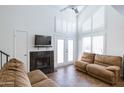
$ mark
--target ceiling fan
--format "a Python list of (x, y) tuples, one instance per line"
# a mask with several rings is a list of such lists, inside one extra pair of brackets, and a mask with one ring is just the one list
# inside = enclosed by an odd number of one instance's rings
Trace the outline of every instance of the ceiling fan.
[(59, 11), (62, 12), (68, 9), (72, 9), (77, 15), (79, 13), (78, 6), (81, 6), (79, 5), (69, 5), (64, 8)]

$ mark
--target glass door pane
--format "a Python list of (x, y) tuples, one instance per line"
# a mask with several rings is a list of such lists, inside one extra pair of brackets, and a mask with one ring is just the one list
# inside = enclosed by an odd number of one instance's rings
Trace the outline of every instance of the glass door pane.
[(82, 40), (82, 52), (91, 52), (91, 37), (84, 37)]
[(58, 39), (57, 42), (57, 63), (63, 63), (64, 61), (64, 40), (60, 39)]
[(104, 45), (103, 42), (104, 44), (103, 40), (103, 36), (94, 36), (93, 39), (92, 45), (93, 43), (92, 47), (93, 45), (92, 49), (94, 53), (103, 54), (103, 49)]
[(73, 40), (68, 40), (68, 62), (73, 61)]

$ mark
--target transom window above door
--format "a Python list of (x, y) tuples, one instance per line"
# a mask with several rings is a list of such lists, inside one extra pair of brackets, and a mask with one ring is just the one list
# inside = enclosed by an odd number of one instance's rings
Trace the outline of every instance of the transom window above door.
[(56, 16), (55, 21), (55, 32), (58, 33), (66, 33), (64, 34), (71, 33), (69, 34), (74, 33), (76, 32), (76, 20), (69, 20), (65, 18)]

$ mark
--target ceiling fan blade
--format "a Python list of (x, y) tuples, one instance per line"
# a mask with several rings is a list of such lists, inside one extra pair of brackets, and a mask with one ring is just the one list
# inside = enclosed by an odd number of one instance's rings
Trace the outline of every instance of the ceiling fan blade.
[(71, 7), (69, 6), (66, 7), (60, 10), (60, 12), (64, 11), (69, 8)]

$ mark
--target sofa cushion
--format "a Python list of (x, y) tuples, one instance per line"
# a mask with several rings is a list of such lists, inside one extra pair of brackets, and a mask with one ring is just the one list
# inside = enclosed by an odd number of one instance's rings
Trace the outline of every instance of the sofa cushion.
[(25, 69), (24, 64), (22, 62), (15, 59), (11, 59), (9, 62), (4, 65), (4, 71), (3, 69), (0, 73), (1, 74), (0, 77), (0, 86), (3, 87), (31, 87), (31, 85), (26, 72)]
[(33, 84), (40, 82), (40, 81), (48, 78), (42, 71), (38, 70), (35, 70), (27, 73), (30, 81), (32, 85)]
[(53, 81), (50, 79), (46, 79), (44, 80), (43, 80), (32, 85), (32, 87), (58, 87), (58, 84), (57, 84)]
[(76, 61), (75, 63), (75, 67), (76, 66), (85, 71), (86, 71), (86, 67), (89, 63), (90, 62), (80, 61)]
[(101, 65), (93, 64), (89, 64), (89, 66), (88, 64), (86, 68), (88, 73), (91, 73), (95, 75), (103, 78), (108, 80), (109, 81), (113, 81), (114, 75), (114, 73), (112, 71), (106, 70), (106, 67)]
[(91, 53), (84, 52), (82, 58), (81, 56), (81, 61), (90, 62), (88, 63), (93, 63), (94, 61), (95, 54)]
[(94, 63), (97, 64), (103, 65), (106, 66), (112, 66), (113, 65), (121, 67), (119, 66), (121, 66), (122, 58), (123, 57), (115, 56), (101, 55), (97, 54), (96, 56), (95, 54), (95, 59)]

